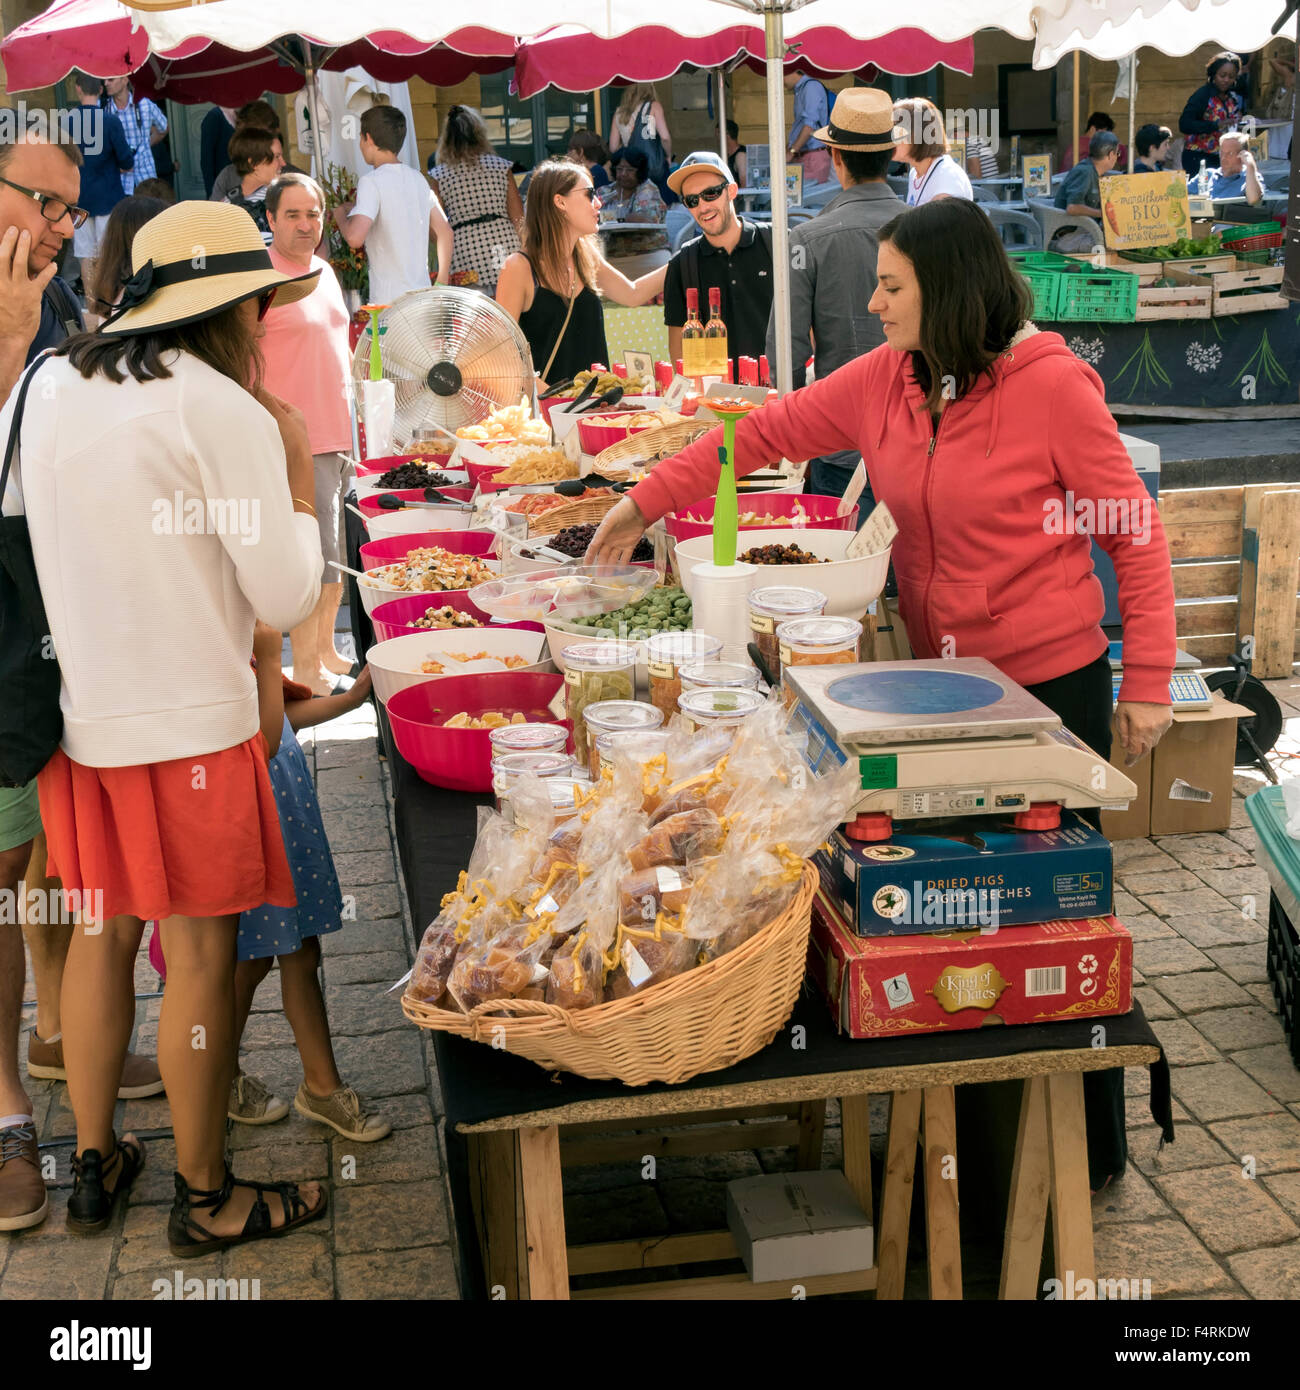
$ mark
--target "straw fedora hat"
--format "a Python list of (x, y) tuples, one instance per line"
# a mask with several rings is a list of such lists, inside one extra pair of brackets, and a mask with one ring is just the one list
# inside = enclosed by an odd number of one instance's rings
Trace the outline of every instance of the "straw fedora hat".
[(320, 272), (315, 270), (294, 278), (276, 271), (258, 228), (247, 212), (233, 204), (188, 200), (170, 206), (139, 229), (132, 243), (132, 274), (124, 286), (118, 307), (98, 331), (110, 335), (128, 335), (168, 329), (199, 320), (275, 288), (279, 306), (300, 300), (316, 287)]
[(828, 124), (814, 132), (814, 138), (831, 147), (860, 152), (875, 152), (888, 150), (906, 139), (906, 130), (894, 122), (893, 99), (881, 89), (865, 88), (845, 88), (837, 94)]

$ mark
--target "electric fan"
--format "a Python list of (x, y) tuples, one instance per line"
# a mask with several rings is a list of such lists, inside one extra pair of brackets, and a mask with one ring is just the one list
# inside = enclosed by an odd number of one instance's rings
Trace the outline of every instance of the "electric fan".
[[(529, 346), (517, 324), (495, 301), (478, 291), (452, 287), (434, 287), (404, 293), (378, 316), (383, 378), (395, 383), (394, 451), (400, 453), (436, 433), (435, 426), (451, 431), (483, 420), (497, 407), (516, 405), (523, 396), (531, 397), (534, 385)], [(370, 378), (370, 329), (356, 343), (352, 373), (360, 399), (362, 383)]]

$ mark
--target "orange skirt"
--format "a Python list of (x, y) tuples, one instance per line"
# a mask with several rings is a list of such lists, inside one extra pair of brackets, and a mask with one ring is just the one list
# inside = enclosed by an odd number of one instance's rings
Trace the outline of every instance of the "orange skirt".
[(48, 871), (67, 890), (78, 890), (87, 909), (101, 905), (104, 918), (128, 913), (145, 920), (178, 916), (205, 917), (237, 914), (265, 903), (286, 907), (297, 905), (267, 766), (266, 742), (260, 732), (242, 744), (216, 752), (146, 765), (98, 769), (77, 764), (60, 749), (37, 777), (42, 819), (48, 842)]

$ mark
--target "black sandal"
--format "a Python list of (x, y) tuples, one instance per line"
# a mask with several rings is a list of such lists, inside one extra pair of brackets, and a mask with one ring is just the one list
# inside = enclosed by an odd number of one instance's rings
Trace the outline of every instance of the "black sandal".
[[(69, 1200), (66, 1217), (66, 1227), (73, 1234), (90, 1235), (102, 1232), (110, 1223), (118, 1197), (127, 1192), (144, 1166), (145, 1158), (143, 1144), (118, 1141), (114, 1138), (113, 1156), (106, 1162), (98, 1150), (88, 1149), (71, 1157), (75, 1186)], [(121, 1170), (116, 1186), (109, 1192), (103, 1182), (120, 1164)]]
[[(317, 1207), (308, 1207), (294, 1182), (258, 1183), (235, 1179), (227, 1164), (223, 1185), (215, 1190), (191, 1189), (180, 1173), (175, 1173), (175, 1198), (168, 1225), (168, 1242), (171, 1253), (179, 1258), (197, 1257), (255, 1240), (280, 1237), (325, 1215), (328, 1207), (328, 1197), (323, 1186)], [(257, 1195), (241, 1232), (236, 1235), (218, 1236), (194, 1220), (192, 1211), (210, 1211), (214, 1217), (228, 1202), (236, 1186), (253, 1188)], [(284, 1221), (280, 1226), (272, 1226), (270, 1209), (264, 1198), (265, 1192), (279, 1195)]]

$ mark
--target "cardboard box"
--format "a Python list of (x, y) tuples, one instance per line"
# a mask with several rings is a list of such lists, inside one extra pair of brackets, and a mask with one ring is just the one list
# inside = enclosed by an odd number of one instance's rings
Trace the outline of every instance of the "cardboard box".
[(889, 840), (870, 844), (853, 841), (837, 830), (828, 849), (814, 856), (828, 891), (842, 903), (852, 928), (860, 935), (908, 935), (962, 927), (990, 930), (1018, 924), (1095, 916), (1109, 912), (1112, 901), (1112, 857), (1109, 843), (1073, 811), (1063, 810), (1059, 829), (1039, 832), (1017, 831), (1011, 818), (977, 816), (905, 824)]
[(841, 1031), (863, 1039), (1069, 1019), (1094, 1018), (1130, 1012), (1132, 1000), (1132, 940), (1125, 928), (1112, 916), (1009, 927), (990, 934), (969, 930), (917, 936), (861, 937), (854, 934), (842, 912), (822, 888), (814, 899), (808, 969), (827, 999)]
[(755, 1284), (869, 1270), (873, 1262), (873, 1231), (869, 1214), (864, 1213), (842, 1170), (771, 1174), (727, 1183), (727, 1222), (749, 1274)]
[(1117, 742), (1113, 760), (1138, 787), (1138, 795), (1124, 812), (1102, 811), (1102, 831), (1110, 840), (1191, 832), (1213, 832), (1228, 829), (1230, 822), (1238, 718), (1251, 715), (1250, 709), (1227, 701), (1216, 691), (1211, 709), (1175, 712), (1172, 724), (1153, 753), (1131, 769), (1122, 766), (1123, 754)]

